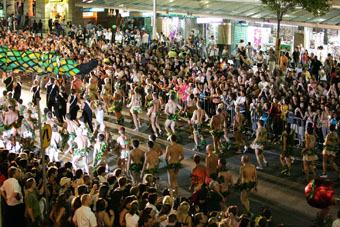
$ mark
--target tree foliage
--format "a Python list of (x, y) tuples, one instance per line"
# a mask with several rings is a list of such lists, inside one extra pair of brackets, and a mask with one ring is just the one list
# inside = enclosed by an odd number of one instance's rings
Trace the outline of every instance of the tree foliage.
[(297, 7), (300, 7), (311, 13), (316, 16), (320, 16), (325, 14), (329, 9), (331, 5), (331, 3), (327, 0), (261, 0), (262, 4), (269, 9), (277, 14), (277, 19), (278, 21), (282, 21), (283, 17), (287, 12), (291, 12), (295, 10), (296, 10)]

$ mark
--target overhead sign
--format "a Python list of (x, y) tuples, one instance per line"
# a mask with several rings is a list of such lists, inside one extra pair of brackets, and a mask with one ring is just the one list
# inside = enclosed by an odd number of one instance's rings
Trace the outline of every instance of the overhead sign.
[(217, 23), (223, 23), (223, 18), (211, 18), (207, 17), (205, 18), (197, 18), (196, 21), (197, 24), (202, 24)]
[(43, 147), (44, 149), (48, 147), (49, 146), (51, 141), (52, 131), (51, 126), (49, 124), (45, 124), (42, 130)]

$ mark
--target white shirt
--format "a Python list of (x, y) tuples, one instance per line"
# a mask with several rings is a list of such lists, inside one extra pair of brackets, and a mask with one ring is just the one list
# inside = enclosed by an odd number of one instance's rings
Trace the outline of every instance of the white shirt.
[(57, 143), (58, 144), (61, 142), (62, 138), (59, 132), (52, 132), (51, 140), (50, 145), (51, 149), (52, 147), (56, 148), (57, 147)]
[[(19, 184), (17, 179), (13, 178), (8, 178), (10, 179), (5, 180), (1, 188), (1, 191), (3, 191), (6, 193), (7, 205), (12, 206), (18, 205), (22, 203), (23, 203), (23, 197), (21, 187)], [(15, 198), (15, 194), (18, 193), (19, 193), (21, 198), (22, 199), (18, 200)]]
[(147, 203), (145, 208), (150, 208), (156, 212), (156, 216), (158, 216), (159, 212), (157, 208), (156, 209), (156, 205), (155, 207), (152, 203), (151, 205), (149, 202)]
[(132, 215), (129, 213), (127, 213), (125, 217), (126, 223), (126, 227), (136, 227), (138, 223), (139, 219), (139, 216), (136, 214)]
[(149, 40), (149, 36), (146, 32), (145, 34), (143, 34), (142, 38), (142, 42), (143, 44), (147, 44)]
[(100, 109), (96, 110), (95, 117), (96, 115), (96, 120), (99, 124), (99, 125), (103, 124), (104, 120), (104, 111), (103, 109), (99, 110)]
[(97, 225), (97, 223), (95, 215), (88, 206), (82, 206), (81, 207), (77, 209), (73, 218), (73, 222), (79, 227), (96, 227)]
[(245, 97), (239, 96), (238, 96), (236, 100), (236, 104), (239, 105), (243, 105), (245, 103), (246, 99)]

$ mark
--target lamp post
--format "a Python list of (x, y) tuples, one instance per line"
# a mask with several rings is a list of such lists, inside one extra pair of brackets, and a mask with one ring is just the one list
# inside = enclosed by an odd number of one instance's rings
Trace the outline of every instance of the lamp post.
[(157, 30), (156, 25), (156, 16), (157, 12), (156, 11), (157, 4), (157, 0), (153, 0), (153, 26), (152, 24), (153, 28), (152, 39), (156, 39), (156, 34)]

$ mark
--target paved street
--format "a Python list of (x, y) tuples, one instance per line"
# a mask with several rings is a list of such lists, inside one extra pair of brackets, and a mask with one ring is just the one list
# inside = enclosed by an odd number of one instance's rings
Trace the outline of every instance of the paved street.
[[(259, 172), (259, 184), (257, 193), (253, 192), (250, 198), (252, 211), (257, 215), (260, 208), (265, 206), (270, 208), (273, 214), (274, 226), (283, 222), (286, 226), (311, 226), (316, 216), (317, 209), (310, 207), (306, 202), (304, 195), (304, 176), (302, 172), (302, 162), (297, 160), (293, 165), (290, 177), (285, 177), (280, 174), (279, 150), (278, 147), (273, 147), (263, 152), (269, 162), (269, 167), (263, 171)], [(191, 170), (194, 165), (192, 158), (195, 153), (191, 150), (193, 147), (193, 140), (188, 139), (189, 133), (187, 125), (183, 122), (180, 122), (177, 127), (179, 143), (183, 145), (185, 149), (185, 159), (182, 164), (184, 168), (180, 170), (179, 182), (180, 188), (180, 196), (190, 196), (188, 189), (190, 182), (190, 177)], [(139, 133), (132, 131), (133, 126), (127, 112), (124, 111), (125, 118), (128, 119), (125, 124), (128, 134), (134, 139), (140, 139), (142, 149), (145, 149), (148, 136), (151, 132), (146, 123), (146, 117), (142, 115), (142, 127)], [(235, 182), (238, 176), (240, 164), (240, 159), (241, 155), (236, 155), (232, 152), (226, 155), (228, 169), (232, 171)], [(239, 198), (239, 193), (234, 192), (228, 196), (227, 206), (235, 204), (243, 211)], [(116, 134), (118, 125), (114, 124), (114, 119), (111, 115), (105, 117), (107, 127)], [(164, 168), (165, 162), (161, 162), (161, 167), (160, 178), (162, 187), (167, 186), (167, 174)], [(32, 94), (25, 88), (21, 94), (25, 104), (31, 100)], [(170, 143), (163, 137), (157, 140), (164, 148)], [(250, 163), (256, 164), (255, 153), (251, 151), (248, 154), (250, 158)], [(112, 170), (115, 166), (115, 155), (110, 155), (109, 161)], [(335, 184), (337, 197), (339, 197), (339, 191), (340, 185), (337, 181)], [(46, 94), (43, 92), (41, 104), (44, 109)], [(333, 207), (331, 213), (336, 218), (338, 207)], [(334, 172), (330, 170), (329, 175), (330, 179), (334, 180), (336, 176)], [(68, 155), (62, 158), (62, 161), (68, 161), (72, 158)], [(318, 168), (317, 173), (321, 173), (320, 166), (320, 161), (316, 163)], [(207, 156), (205, 152), (198, 152), (203, 157)], [(211, 139), (209, 136), (206, 142), (211, 143)], [(0, 90), (4, 89), (1, 83)], [(297, 157), (300, 157), (297, 152)], [(90, 160), (92, 156), (90, 153)]]

